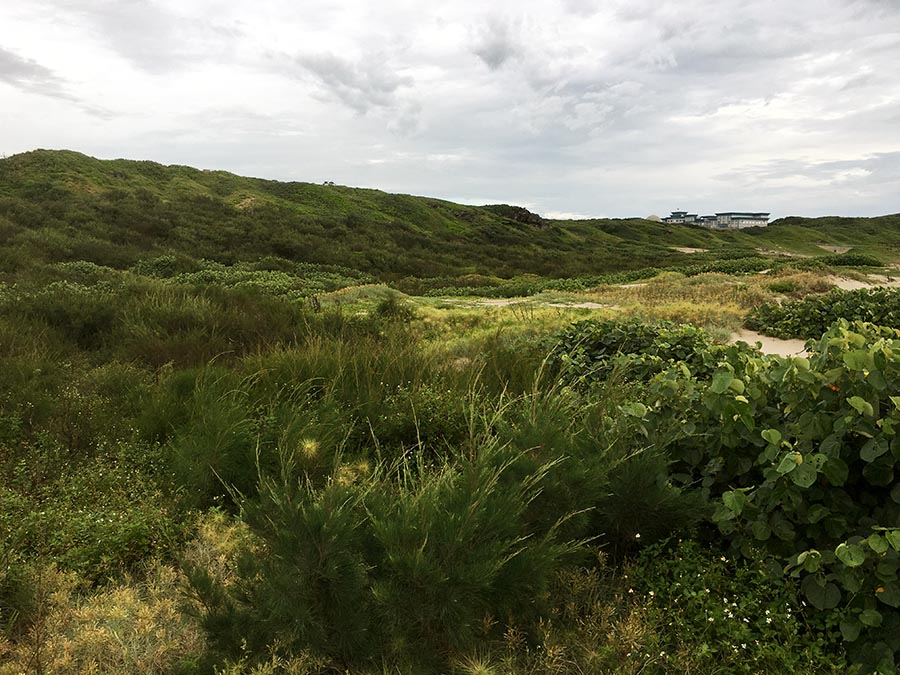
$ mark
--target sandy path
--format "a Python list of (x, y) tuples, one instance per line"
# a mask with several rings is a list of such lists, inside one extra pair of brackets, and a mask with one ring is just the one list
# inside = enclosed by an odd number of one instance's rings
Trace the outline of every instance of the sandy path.
[(769, 337), (753, 331), (742, 329), (732, 334), (730, 341), (735, 342), (742, 341), (752, 345), (757, 342), (761, 343), (761, 351), (766, 354), (772, 354), (782, 356), (806, 356), (805, 345), (805, 340), (791, 339), (787, 340)]

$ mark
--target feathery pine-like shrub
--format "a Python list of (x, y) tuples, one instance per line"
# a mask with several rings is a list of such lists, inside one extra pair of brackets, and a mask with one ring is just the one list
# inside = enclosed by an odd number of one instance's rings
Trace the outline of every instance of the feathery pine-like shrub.
[(601, 541), (609, 544), (612, 551), (620, 555), (641, 546), (652, 544), (679, 533), (685, 533), (709, 514), (708, 504), (701, 492), (678, 488), (670, 482), (668, 460), (655, 450), (646, 450), (626, 458), (610, 469), (605, 492), (597, 503), (594, 518)]
[(526, 511), (554, 466), (549, 464), (515, 482), (504, 480), (516, 454), (487, 440), (470, 454), (431, 467), (423, 456), (368, 475), (343, 470), (321, 488), (297, 477), (293, 458), (284, 454), (281, 477), (261, 477), (257, 498), (244, 501), (242, 514), (261, 544), (238, 564), (239, 581), (224, 587), (200, 566), (188, 573), (204, 608), (204, 625), (221, 654), (233, 660), (250, 655), (263, 661), (274, 653), (284, 656), (307, 651), (329, 657), (335, 665), (389, 660), (441, 667), (451, 651), (470, 644), (496, 621), (537, 616), (549, 578), (570, 546), (557, 541), (554, 528), (537, 536), (528, 529)]

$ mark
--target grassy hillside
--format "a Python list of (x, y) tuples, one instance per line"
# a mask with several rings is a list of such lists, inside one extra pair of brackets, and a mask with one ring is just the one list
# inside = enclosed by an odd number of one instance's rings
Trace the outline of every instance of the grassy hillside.
[[(190, 271), (190, 261), (205, 259), (230, 264), (273, 256), (295, 262), (345, 266), (390, 281), (406, 277), (429, 277), (477, 274), (504, 277), (529, 274), (561, 278), (591, 275), (655, 266), (664, 267), (755, 254), (757, 249), (773, 249), (809, 255), (826, 254), (817, 244), (845, 245), (893, 259), (900, 256), (900, 215), (869, 219), (784, 219), (766, 229), (743, 232), (712, 232), (698, 227), (655, 223), (640, 219), (556, 221), (520, 217), (522, 209), (466, 206), (429, 198), (339, 186), (280, 182), (143, 161), (97, 160), (75, 152), (38, 150), (0, 159), (0, 272), (14, 276), (30, 265), (81, 260), (120, 269), (132, 267), (138, 260), (172, 254)], [(707, 248), (710, 254), (690, 255), (675, 251), (674, 247)]]

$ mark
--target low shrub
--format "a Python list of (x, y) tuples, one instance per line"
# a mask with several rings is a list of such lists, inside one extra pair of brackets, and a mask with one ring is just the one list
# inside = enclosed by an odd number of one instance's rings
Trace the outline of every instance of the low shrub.
[(291, 456), (284, 455), (281, 478), (261, 478), (259, 499), (243, 502), (243, 515), (263, 546), (245, 557), (237, 568), (241, 582), (226, 587), (200, 566), (188, 572), (203, 607), (204, 624), (219, 652), (233, 661), (251, 656), (261, 662), (273, 654), (285, 657), (307, 651), (327, 657), (335, 664), (378, 662), (383, 658), (433, 667), (445, 662), (450, 652), (471, 645), (489, 617), (534, 616), (535, 601), (543, 597), (550, 577), (570, 546), (556, 542), (553, 530), (531, 538), (523, 516), (553, 466), (548, 465), (512, 484), (503, 479), (515, 457), (491, 443), (466, 456), (432, 467), (421, 457), (398, 465), (389, 475), (379, 471), (359, 479), (340, 474), (320, 489), (297, 477)]
[(799, 300), (780, 303), (768, 303), (758, 306), (749, 313), (745, 320), (745, 327), (774, 337), (807, 339), (821, 336), (838, 318), (850, 321), (863, 321), (900, 328), (900, 289), (888, 288), (849, 290), (834, 289), (822, 295), (808, 295)]

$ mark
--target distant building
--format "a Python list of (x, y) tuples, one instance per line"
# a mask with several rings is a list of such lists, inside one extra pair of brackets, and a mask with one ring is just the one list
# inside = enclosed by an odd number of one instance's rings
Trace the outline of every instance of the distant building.
[(697, 214), (690, 214), (685, 211), (673, 211), (669, 217), (663, 219), (664, 222), (669, 223), (696, 223), (698, 217)]
[(662, 219), (665, 223), (696, 224), (711, 228), (741, 229), (751, 227), (763, 227), (768, 225), (770, 213), (760, 212), (722, 212), (711, 215), (700, 216), (683, 211), (673, 211), (670, 216)]
[(770, 213), (754, 212), (724, 212), (722, 213), (716, 213), (717, 227), (723, 227), (737, 229), (752, 227), (763, 227), (768, 225)]

